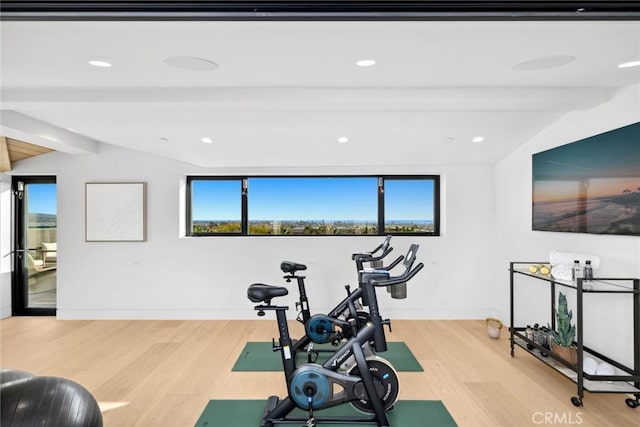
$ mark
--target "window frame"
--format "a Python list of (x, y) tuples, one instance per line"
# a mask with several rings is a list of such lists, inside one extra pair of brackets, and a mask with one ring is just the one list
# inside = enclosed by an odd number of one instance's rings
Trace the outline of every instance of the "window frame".
[[(440, 175), (232, 175), (226, 176), (188, 175), (186, 181), (187, 185), (186, 198), (186, 237), (215, 237), (219, 236), (250, 237), (329, 237), (333, 236), (346, 237), (379, 236), (389, 235), (404, 236), (440, 236)], [(377, 207), (377, 234), (339, 234), (335, 235), (329, 234), (318, 235), (308, 234), (249, 234), (249, 198), (250, 194), (249, 181), (253, 178), (372, 178), (378, 180), (377, 189), (378, 194)], [(193, 233), (192, 182), (201, 180), (222, 181), (239, 181), (241, 188), (241, 233), (226, 232), (212, 233)], [(433, 195), (433, 232), (385, 232), (385, 208), (384, 185), (385, 181), (392, 180), (396, 181), (405, 180), (422, 180), (433, 181), (434, 190)]]
[[(246, 236), (248, 231), (247, 213), (248, 211), (246, 184), (247, 176), (187, 176), (186, 207), (186, 235), (192, 237), (215, 236)], [(193, 232), (193, 211), (192, 206), (193, 200), (192, 195), (193, 191), (192, 186), (192, 181), (239, 181), (241, 190), (241, 214), (240, 218), (241, 224), (241, 229), (240, 233), (231, 232), (209, 233), (203, 233)]]
[(405, 180), (432, 180), (434, 185), (433, 194), (433, 232), (385, 232), (385, 201), (383, 192), (380, 189), (380, 180), (379, 182), (378, 223), (378, 235), (385, 235), (410, 236), (440, 236), (440, 175), (379, 175), (379, 181), (381, 178), (383, 183), (388, 180), (398, 181)]

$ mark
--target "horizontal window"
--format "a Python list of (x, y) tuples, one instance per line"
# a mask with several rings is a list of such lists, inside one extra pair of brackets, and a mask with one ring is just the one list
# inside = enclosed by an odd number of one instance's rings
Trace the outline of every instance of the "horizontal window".
[(212, 235), (365, 235), (401, 234), (439, 235), (439, 176), (317, 176), (281, 177), (203, 177), (193, 176), (187, 178), (188, 188), (188, 234), (193, 236)]

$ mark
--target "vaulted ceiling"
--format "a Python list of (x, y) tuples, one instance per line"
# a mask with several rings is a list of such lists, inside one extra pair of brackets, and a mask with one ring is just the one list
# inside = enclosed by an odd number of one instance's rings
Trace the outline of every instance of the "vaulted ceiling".
[[(640, 23), (636, 21), (424, 21), (420, 22), (240, 21), (55, 22), (15, 21), (1, 23), (1, 56), (2, 134), (64, 152), (97, 152), (101, 144), (110, 144), (207, 167), (402, 165), (495, 162), (568, 113), (605, 103), (621, 88), (640, 83), (640, 67), (618, 68), (623, 63), (640, 59)], [(355, 63), (363, 59), (374, 59), (375, 65), (362, 68)], [(110, 68), (89, 65), (92, 60), (108, 61)]]

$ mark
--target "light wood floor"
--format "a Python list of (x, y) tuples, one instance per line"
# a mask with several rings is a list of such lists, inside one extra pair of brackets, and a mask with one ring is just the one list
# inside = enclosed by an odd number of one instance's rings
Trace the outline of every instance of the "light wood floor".
[[(85, 385), (101, 404), (106, 427), (145, 426), (192, 427), (210, 399), (264, 399), (270, 394), (284, 395), (285, 389), (282, 374), (273, 372), (232, 372), (231, 369), (246, 341), (269, 341), (276, 331), (275, 321), (62, 321), (48, 317), (18, 317), (1, 320), (1, 367), (27, 370), (35, 374), (66, 377)], [(577, 393), (575, 385), (517, 348), (515, 359), (509, 356), (508, 336), (504, 330), (499, 340), (488, 339), (483, 321), (393, 321), (393, 332), (386, 335), (390, 341), (405, 341), (424, 367), (424, 372), (400, 372), (401, 399), (441, 399), (460, 426), (537, 426), (541, 425), (620, 426), (640, 426), (640, 409), (632, 410), (624, 404), (625, 394), (586, 394), (583, 408), (575, 408), (569, 398)], [(300, 327), (295, 323), (292, 336), (300, 336)]]

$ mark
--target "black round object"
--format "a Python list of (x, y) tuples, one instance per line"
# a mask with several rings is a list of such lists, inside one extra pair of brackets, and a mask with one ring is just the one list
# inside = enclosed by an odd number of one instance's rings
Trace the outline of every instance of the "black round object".
[(7, 386), (15, 382), (24, 381), (30, 378), (34, 378), (34, 375), (28, 372), (19, 370), (9, 369), (2, 369), (0, 372), (0, 386), (3, 387)]
[(582, 400), (579, 398), (575, 396), (574, 396), (570, 398), (573, 405), (577, 407), (581, 407), (582, 405)]
[(103, 427), (102, 416), (97, 401), (84, 387), (77, 383), (68, 379), (56, 377), (22, 377), (4, 383), (4, 378), (12, 375), (2, 373), (3, 384), (0, 388), (0, 424), (4, 427), (21, 427), (32, 426), (55, 427)]
[(630, 398), (626, 398), (625, 401), (626, 405), (633, 409), (637, 408), (639, 406), (639, 402), (636, 400)]
[[(375, 356), (367, 359), (367, 365), (373, 381), (377, 396), (380, 399), (385, 411), (391, 410), (397, 399), (399, 394), (399, 380), (395, 371), (391, 364), (383, 358)], [(369, 413), (373, 413), (374, 410), (363, 383), (359, 383), (354, 387), (354, 391), (358, 399), (350, 402), (355, 408), (363, 412)], [(354, 375), (359, 376), (360, 372), (356, 364), (349, 372), (349, 375)]]
[(332, 386), (329, 380), (323, 373), (323, 369), (320, 365), (314, 364), (304, 364), (293, 372), (290, 379), (290, 395), (295, 404), (301, 409), (306, 410), (311, 405), (312, 409), (320, 409), (332, 396)]
[(309, 319), (306, 325), (306, 335), (315, 343), (322, 344), (331, 342), (335, 336), (335, 326), (332, 318), (321, 314), (316, 314)]

